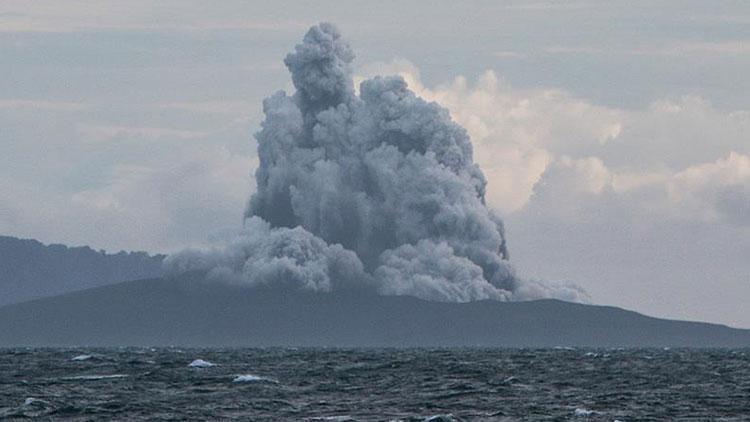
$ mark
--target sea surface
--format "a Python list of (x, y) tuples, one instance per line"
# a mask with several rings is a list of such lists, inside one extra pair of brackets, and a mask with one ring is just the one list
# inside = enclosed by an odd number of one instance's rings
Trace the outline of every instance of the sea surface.
[(467, 349), (463, 350), (393, 349), (216, 349), (145, 348), (81, 349), (0, 349), (0, 419), (85, 420), (372, 420), (597, 421), (745, 421), (750, 420), (750, 349), (725, 350), (671, 349)]

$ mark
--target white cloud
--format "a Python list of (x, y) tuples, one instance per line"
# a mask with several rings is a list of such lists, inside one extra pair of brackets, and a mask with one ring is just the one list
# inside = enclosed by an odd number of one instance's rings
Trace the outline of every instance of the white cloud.
[(725, 111), (694, 95), (654, 101), (643, 109), (629, 110), (601, 106), (556, 89), (516, 89), (489, 71), (471, 85), (462, 76), (449, 83), (431, 87), (423, 86), (418, 69), (404, 60), (363, 67), (363, 75), (398, 73), (421, 95), (449, 107), (452, 117), (467, 129), (475, 145), (475, 157), (488, 179), (488, 202), (505, 214), (511, 255), (523, 274), (550, 280), (568, 280), (579, 284), (592, 294), (594, 302), (614, 304), (660, 316), (720, 321), (736, 325), (750, 326), (741, 298), (750, 293), (750, 265), (744, 257), (750, 255), (750, 114), (746, 111)]
[[(486, 72), (472, 86), (461, 76), (448, 83), (432, 88), (425, 87), (415, 66), (403, 59), (390, 63), (379, 63), (362, 68), (362, 74), (400, 74), (419, 95), (448, 107), (453, 118), (468, 130), (475, 147), (475, 158), (489, 179), (488, 202), (505, 213), (521, 210), (529, 201), (534, 191), (539, 197), (542, 186), (535, 187), (547, 171), (546, 184), (553, 176), (559, 179), (555, 188), (561, 202), (573, 192), (602, 193), (606, 188), (616, 192), (630, 191), (637, 187), (652, 189), (656, 186), (666, 193), (668, 183), (673, 184), (680, 172), (707, 162), (713, 163), (735, 150), (733, 162), (742, 154), (750, 154), (750, 144), (747, 140), (747, 131), (750, 126), (750, 113), (743, 111), (728, 112), (715, 109), (704, 99), (694, 96), (654, 101), (644, 110), (624, 110), (597, 105), (557, 89), (515, 89), (491, 72)], [(546, 195), (552, 195), (551, 188), (544, 187)]]
[(468, 130), (474, 144), (475, 157), (490, 182), (488, 186), (488, 200), (491, 205), (504, 212), (516, 211), (527, 203), (533, 188), (554, 158), (560, 155), (584, 156), (597, 151), (621, 134), (624, 112), (594, 105), (560, 90), (550, 89), (525, 90), (515, 89), (490, 71), (484, 73), (472, 87), (462, 76), (449, 83), (429, 89), (422, 84), (418, 70), (407, 61), (398, 60), (391, 63), (370, 65), (362, 69), (363, 74), (400, 74), (418, 95), (446, 106), (455, 120)]
[(69, 0), (64, 2), (44, 0), (31, 2), (23, 0), (4, 0), (0, 5), (0, 32), (60, 32), (113, 31), (202, 31), (225, 30), (261, 30), (270, 31), (289, 30), (302, 31), (311, 24), (299, 20), (287, 19), (263, 19), (239, 17), (231, 5), (217, 5), (207, 8), (199, 3), (177, 2), (162, 2), (157, 7), (151, 1), (135, 0), (124, 2), (93, 2), (82, 0)]
[(260, 105), (256, 103), (252, 103), (248, 101), (197, 101), (195, 102), (171, 102), (156, 104), (154, 107), (161, 109), (171, 109), (182, 110), (194, 113), (217, 114), (222, 114), (239, 116), (260, 115)]
[(505, 59), (510, 59), (527, 58), (528, 54), (518, 52), (514, 51), (505, 50), (501, 51), (497, 51), (492, 53), (492, 56)]
[(695, 165), (714, 161), (727, 155), (732, 151), (744, 154), (750, 154), (750, 142), (747, 142), (747, 131), (750, 127), (750, 114), (742, 111), (734, 112), (716, 109), (706, 100), (696, 96), (688, 95), (675, 99), (654, 100), (647, 109), (626, 112), (623, 118), (621, 135), (604, 149), (601, 154), (609, 166), (645, 169), (655, 169), (663, 167), (676, 171)]
[(710, 41), (692, 41), (664, 42), (659, 45), (603, 47), (592, 45), (554, 45), (543, 48), (542, 52), (548, 54), (614, 55), (639, 56), (677, 57), (688, 58), (699, 58), (709, 56), (732, 57), (750, 57), (750, 40), (744, 39), (736, 39), (734, 40)]
[(715, 162), (694, 166), (677, 173), (668, 184), (668, 192), (671, 198), (680, 208), (685, 213), (689, 213), (710, 222), (725, 222), (750, 228), (750, 156), (740, 154), (733, 152), (726, 157)]
[(651, 54), (661, 54), (684, 55), (702, 54), (735, 55), (750, 56), (750, 40), (730, 40), (728, 41), (720, 41), (688, 42), (679, 43), (673, 46), (648, 53)]
[(46, 190), (14, 180), (0, 180), (0, 226), (1, 233), (72, 244), (87, 244), (99, 247), (164, 252), (177, 250), (187, 245), (197, 245), (229, 227), (241, 227), (244, 205), (253, 186), (251, 169), (257, 165), (255, 158), (231, 153), (219, 145), (177, 150), (172, 156), (162, 157), (161, 165), (117, 165), (100, 187), (65, 193)]
[(543, 52), (549, 54), (602, 54), (607, 52), (612, 53), (612, 50), (607, 50), (599, 47), (589, 46), (582, 46), (578, 45), (574, 46), (567, 46), (557, 45), (543, 48)]
[(0, 109), (13, 110), (35, 110), (58, 111), (80, 111), (89, 107), (88, 104), (81, 102), (71, 102), (59, 101), (39, 100), (14, 99), (0, 99)]
[(110, 126), (108, 125), (96, 125), (80, 124), (77, 131), (89, 141), (108, 141), (114, 139), (130, 138), (149, 139), (171, 138), (184, 139), (196, 139), (206, 137), (209, 132), (157, 127)]
[(504, 8), (508, 10), (513, 10), (533, 12), (547, 12), (565, 10), (573, 10), (594, 8), (602, 5), (590, 2), (557, 2), (545, 1), (543, 2), (524, 2), (505, 5)]

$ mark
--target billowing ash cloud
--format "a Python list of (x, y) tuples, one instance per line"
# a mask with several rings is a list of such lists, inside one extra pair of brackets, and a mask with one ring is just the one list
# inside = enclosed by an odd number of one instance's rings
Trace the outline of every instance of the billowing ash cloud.
[(208, 271), (208, 278), (241, 284), (300, 287), (308, 290), (323, 291), (352, 287), (367, 280), (360, 261), (354, 252), (345, 249), (339, 245), (329, 245), (322, 239), (300, 227), (290, 228), (271, 228), (270, 224), (257, 217), (252, 217), (247, 220), (245, 229), (222, 247), (207, 251), (187, 250), (168, 258), (170, 270), (176, 273), (192, 271)]
[(214, 278), (256, 285), (295, 285), (304, 289), (326, 291), (341, 288), (367, 286), (382, 294), (409, 295), (436, 301), (506, 300), (553, 296), (576, 301), (582, 293), (577, 288), (548, 286), (518, 279), (509, 264), (502, 221), (485, 205), (486, 180), (472, 157), (472, 146), (466, 131), (451, 120), (447, 110), (415, 96), (400, 77), (378, 77), (361, 83), (359, 97), (354, 92), (350, 65), (355, 56), (334, 25), (321, 24), (310, 29), (303, 40), (285, 60), (297, 92), (292, 97), (281, 91), (264, 100), (265, 119), (257, 136), (260, 165), (256, 172), (257, 188), (246, 209), (246, 228), (235, 241), (209, 251), (185, 251), (167, 259), (172, 271), (203, 270)]

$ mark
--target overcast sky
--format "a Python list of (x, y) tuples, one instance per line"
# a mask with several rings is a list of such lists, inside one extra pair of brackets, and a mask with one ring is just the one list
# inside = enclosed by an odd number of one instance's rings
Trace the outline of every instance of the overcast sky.
[(475, 156), (489, 180), (488, 201), (506, 219), (511, 259), (525, 277), (574, 282), (587, 290), (596, 303), (616, 305), (663, 317), (697, 319), (750, 327), (750, 72), (750, 3), (744, 2), (464, 2), (313, 2), (280, 6), (276, 3), (176, 1), (78, 2), (3, 0), (0, 11), (0, 234), (99, 248), (171, 252), (237, 228), (254, 185), (251, 175), (257, 163), (253, 133), (259, 129), (262, 99), (278, 89), (292, 90), (282, 60), (311, 25), (320, 21), (334, 21), (355, 48), (357, 77), (399, 73), (419, 95), (447, 106), (455, 120), (467, 128), (475, 145)]

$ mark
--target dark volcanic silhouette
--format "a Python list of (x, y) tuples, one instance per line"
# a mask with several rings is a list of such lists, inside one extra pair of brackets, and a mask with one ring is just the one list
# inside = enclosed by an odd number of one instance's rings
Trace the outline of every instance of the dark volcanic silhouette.
[(489, 300), (461, 303), (431, 302), (408, 296), (383, 296), (355, 291), (326, 293), (294, 290), (240, 287), (205, 281), (202, 275), (192, 274), (173, 279), (157, 279), (128, 282), (0, 308), (0, 346), (105, 346), (120, 345), (169, 346), (413, 346), (436, 347), (487, 346), (515, 347), (584, 346), (666, 346), (729, 347), (750, 346), (750, 330), (734, 329), (719, 325), (657, 319), (617, 308), (577, 304), (555, 300), (508, 302)]
[(69, 247), (57, 244), (47, 246), (37, 241), (0, 236), (0, 306), (58, 294), (126, 281), (161, 276), (163, 255), (150, 256), (143, 252), (109, 254), (86, 247)]

